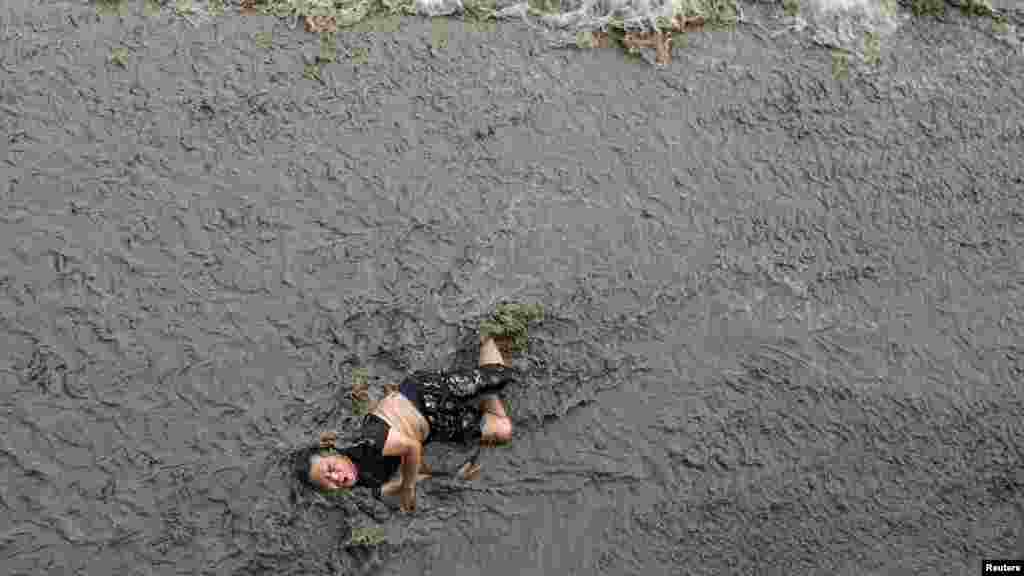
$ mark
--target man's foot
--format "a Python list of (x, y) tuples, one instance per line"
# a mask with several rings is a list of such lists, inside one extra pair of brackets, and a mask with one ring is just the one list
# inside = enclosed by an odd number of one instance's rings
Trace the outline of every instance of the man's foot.
[(467, 462), (461, 467), (457, 473), (457, 477), (466, 481), (476, 481), (480, 476), (482, 467), (479, 463)]
[(490, 337), (482, 338), (479, 356), (479, 366), (484, 366), (497, 364), (506, 365), (504, 357), (495, 338)]

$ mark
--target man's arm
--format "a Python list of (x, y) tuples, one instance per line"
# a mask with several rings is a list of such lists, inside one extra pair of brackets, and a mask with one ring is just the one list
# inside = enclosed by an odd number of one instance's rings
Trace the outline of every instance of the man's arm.
[(403, 488), (414, 486), (417, 480), (417, 475), (422, 465), (422, 446), (420, 442), (401, 433), (392, 427), (388, 433), (382, 453), (386, 456), (400, 456), (402, 460), (401, 468), (402, 484)]
[(415, 486), (417, 481), (422, 461), (422, 447), (418, 442), (408, 447), (407, 451), (402, 458), (401, 472), (402, 476), (402, 487), (403, 489)]

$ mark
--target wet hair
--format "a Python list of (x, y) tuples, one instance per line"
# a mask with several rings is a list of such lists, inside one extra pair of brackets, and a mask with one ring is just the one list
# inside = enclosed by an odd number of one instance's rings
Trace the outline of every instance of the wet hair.
[(314, 457), (320, 456), (321, 450), (318, 446), (310, 446), (297, 450), (292, 457), (292, 467), (295, 478), (305, 486), (315, 489), (321, 489), (310, 479), (310, 472)]

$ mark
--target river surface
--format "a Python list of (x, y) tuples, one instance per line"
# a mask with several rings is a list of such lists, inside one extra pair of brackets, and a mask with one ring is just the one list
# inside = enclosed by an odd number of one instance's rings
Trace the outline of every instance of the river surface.
[[(11, 575), (467, 575), (976, 574), (982, 559), (1024, 557), (1024, 60), (1019, 47), (998, 41), (980, 19), (911, 20), (883, 43), (880, 66), (836, 76), (833, 55), (797, 32), (769, 36), (781, 27), (775, 7), (745, 4), (746, 16), (766, 25), (690, 33), (663, 69), (610, 50), (553, 50), (525, 23), (503, 22), (489, 29), (409, 17), (388, 31), (339, 33), (339, 59), (311, 80), (301, 73), (320, 48), (317, 37), (268, 18), (231, 16), (192, 25), (170, 13), (100, 18), (83, 2), (11, 0), (0, 14), (0, 332), (0, 573)], [(420, 484), (417, 512), (410, 517), (358, 490), (343, 498), (323, 498), (297, 488), (286, 465), (289, 453), (328, 429), (350, 430), (354, 419), (347, 389), (357, 368), (368, 370), (374, 394), (412, 370), (472, 364), (477, 323), (502, 300), (543, 303), (548, 314), (514, 362), (526, 377), (506, 398), (516, 429), (512, 445), (484, 451), (478, 483), (436, 478)], [(465, 450), (431, 445), (425, 457), (437, 470), (455, 466)], [(349, 544), (354, 528), (383, 528), (387, 542), (373, 547)], [(110, 61), (115, 48), (127, 48), (125, 67)], [(274, 47), (260, 48), (255, 35), (270, 32)]]

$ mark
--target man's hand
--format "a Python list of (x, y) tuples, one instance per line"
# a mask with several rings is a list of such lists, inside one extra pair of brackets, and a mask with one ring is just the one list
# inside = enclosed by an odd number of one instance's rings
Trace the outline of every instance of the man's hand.
[[(390, 497), (397, 495), (402, 491), (402, 478), (398, 476), (387, 482), (381, 487), (381, 495)], [(425, 474), (421, 473), (417, 477), (417, 482), (433, 477)]]
[(401, 486), (400, 499), (401, 510), (406, 513), (411, 513), (415, 511), (416, 503), (415, 504), (416, 496), (414, 484)]

